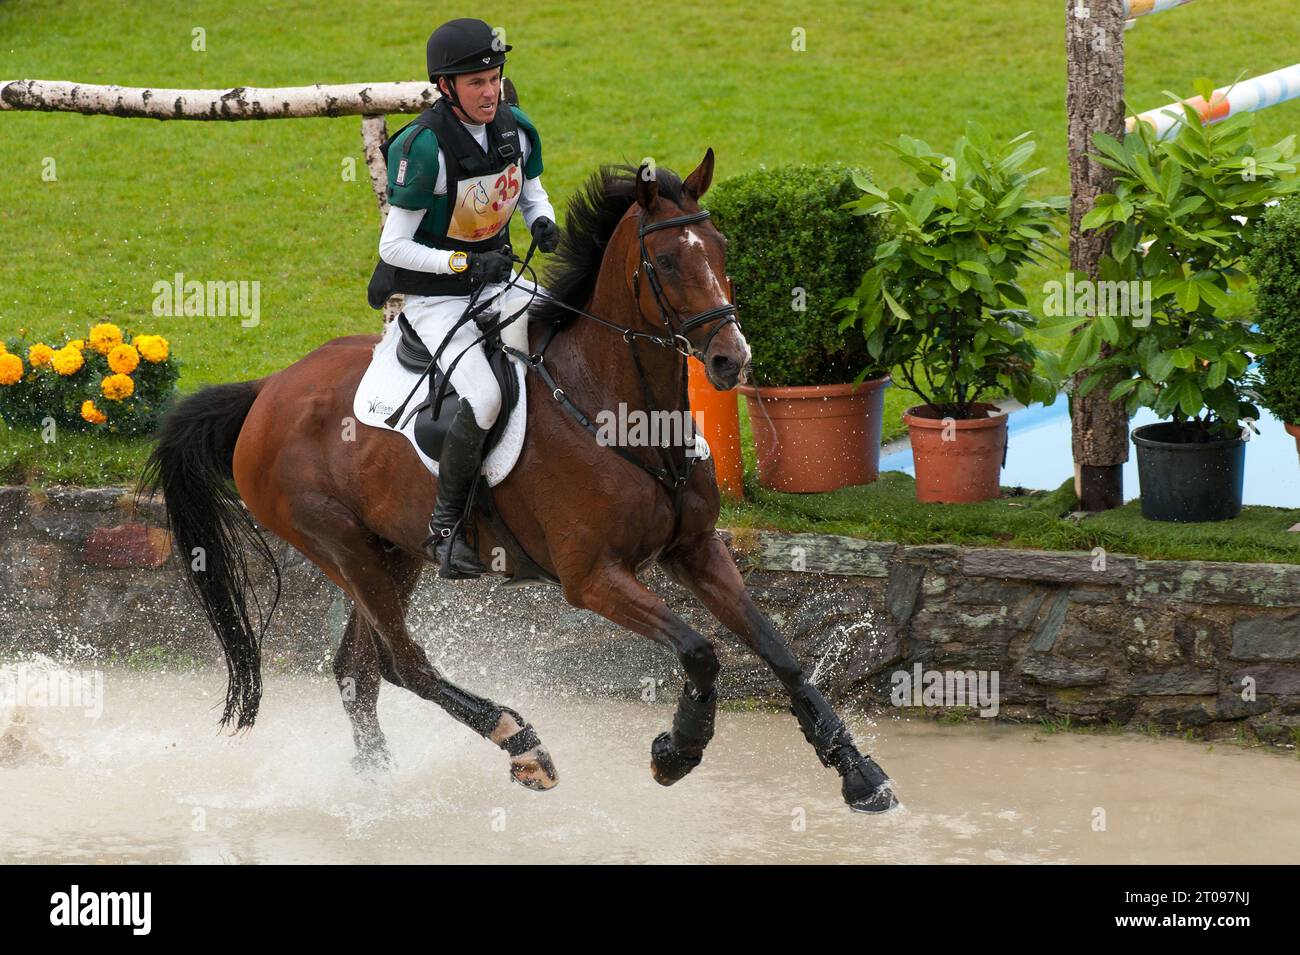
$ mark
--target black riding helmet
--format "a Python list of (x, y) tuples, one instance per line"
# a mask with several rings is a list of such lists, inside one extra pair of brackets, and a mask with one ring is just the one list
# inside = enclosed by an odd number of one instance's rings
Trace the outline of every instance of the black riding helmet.
[(482, 20), (471, 18), (459, 18), (444, 23), (431, 34), (427, 44), (427, 64), (430, 81), (436, 83), (439, 76), (450, 76), (476, 72), (504, 65), (506, 61), (505, 53), (513, 48), (507, 44), (500, 44), (489, 25)]

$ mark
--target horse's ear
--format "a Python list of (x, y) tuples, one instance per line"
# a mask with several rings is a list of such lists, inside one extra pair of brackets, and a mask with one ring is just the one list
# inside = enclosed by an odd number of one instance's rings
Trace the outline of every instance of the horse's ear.
[(648, 162), (643, 164), (637, 169), (636, 198), (638, 203), (647, 211), (651, 211), (658, 200), (659, 190), (654, 166)]
[(705, 156), (701, 163), (688, 177), (683, 184), (684, 190), (691, 197), (697, 199), (704, 195), (711, 183), (714, 169), (714, 153), (711, 147), (706, 150)]

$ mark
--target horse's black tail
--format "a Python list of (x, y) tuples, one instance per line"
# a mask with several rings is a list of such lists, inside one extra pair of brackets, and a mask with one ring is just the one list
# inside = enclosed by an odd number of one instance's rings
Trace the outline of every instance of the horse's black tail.
[[(232, 461), (237, 438), (260, 388), (259, 381), (208, 386), (180, 402), (162, 421), (154, 448), (143, 471), (136, 495), (163, 492), (169, 527), (190, 588), (200, 602), (223, 648), (229, 676), (222, 726), (235, 720), (238, 729), (253, 725), (261, 696), (261, 638), (280, 595), (280, 574), (274, 556), (233, 488)], [(243, 544), (248, 542), (273, 570), (276, 595), (264, 619), (251, 580)], [(247, 598), (250, 594), (258, 610), (259, 624), (255, 629), (248, 612)]]

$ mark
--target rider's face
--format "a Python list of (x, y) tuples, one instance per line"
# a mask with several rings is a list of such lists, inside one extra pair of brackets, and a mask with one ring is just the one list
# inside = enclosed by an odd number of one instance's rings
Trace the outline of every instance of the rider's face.
[(495, 67), (489, 70), (449, 78), (456, 84), (456, 92), (467, 121), (480, 124), (490, 123), (493, 119), (500, 100), (501, 68)]

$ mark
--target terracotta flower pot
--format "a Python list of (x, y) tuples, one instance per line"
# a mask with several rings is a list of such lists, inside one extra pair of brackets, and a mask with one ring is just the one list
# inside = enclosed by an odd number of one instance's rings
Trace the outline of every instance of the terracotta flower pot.
[(883, 418), (884, 389), (891, 383), (888, 376), (860, 383), (819, 386), (765, 387), (740, 386), (739, 390), (745, 397), (758, 459), (760, 485), (775, 490), (801, 493), (829, 491), (844, 487), (868, 484), (877, 479)]
[(1007, 415), (994, 405), (979, 403), (974, 408), (985, 412), (989, 417), (961, 420), (946, 418), (929, 405), (910, 407), (902, 417), (908, 428), (915, 466), (917, 499), (923, 502), (966, 503), (1000, 498), (1000, 472), (1005, 460), (1007, 441)]
[(1297, 452), (1300, 456), (1300, 424), (1287, 422), (1284, 422), (1284, 429), (1296, 440), (1297, 446)]

